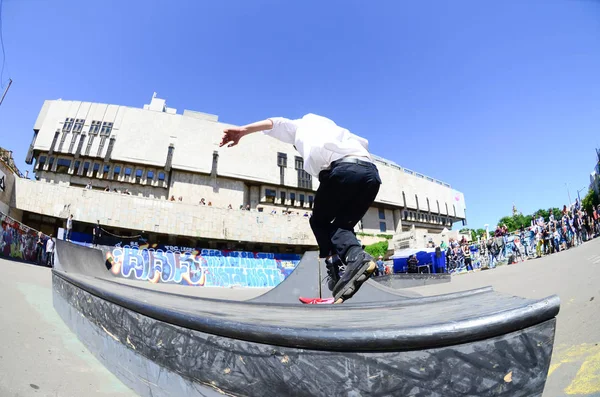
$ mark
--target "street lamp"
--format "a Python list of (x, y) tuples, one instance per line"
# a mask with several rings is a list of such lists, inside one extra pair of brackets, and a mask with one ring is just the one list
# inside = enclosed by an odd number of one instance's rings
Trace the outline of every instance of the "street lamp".
[(577, 190), (577, 195), (579, 200), (580, 206), (581, 204), (581, 199), (579, 193), (584, 190), (588, 188), (587, 187), (583, 187), (582, 189)]

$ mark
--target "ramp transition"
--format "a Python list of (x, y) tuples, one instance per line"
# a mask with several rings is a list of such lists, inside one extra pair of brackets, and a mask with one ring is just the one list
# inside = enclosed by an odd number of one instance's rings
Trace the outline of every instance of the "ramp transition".
[[(559, 310), (558, 296), (535, 300), (500, 294), (488, 288), (434, 297), (399, 297), (395, 300), (352, 303), (355, 298), (342, 305), (301, 305), (278, 302), (274, 299), (239, 302), (197, 298), (120, 284), (102, 276), (106, 268), (100, 251), (58, 241), (53, 279), (54, 307), (69, 327), (104, 365), (142, 396), (329, 396), (345, 395), (496, 396), (539, 396), (543, 392), (553, 347), (556, 316)], [(282, 288), (295, 295), (295, 281), (284, 283), (263, 296)], [(356, 297), (369, 292), (368, 288), (357, 293)], [(310, 267), (307, 256), (304, 269)]]

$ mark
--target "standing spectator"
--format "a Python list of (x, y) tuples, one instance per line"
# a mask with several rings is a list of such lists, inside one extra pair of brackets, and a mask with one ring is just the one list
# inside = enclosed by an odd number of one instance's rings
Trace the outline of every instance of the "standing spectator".
[(202, 197), (199, 203), (201, 205), (206, 205), (205, 199), (203, 198)]
[(110, 189), (108, 185), (107, 185), (104, 190), (106, 192), (110, 192)]
[(415, 254), (411, 254), (413, 255), (410, 255), (407, 262), (408, 262), (408, 273), (418, 273), (418, 259), (417, 259)]
[(73, 216), (74, 215), (70, 214), (66, 222), (66, 236), (65, 240), (67, 241), (71, 241), (71, 236), (73, 224)]
[(85, 189), (90, 190), (92, 189), (92, 185), (91, 182), (88, 182), (86, 186), (85, 185)]
[(97, 246), (102, 233), (102, 230), (98, 220), (97, 219), (97, 224), (94, 226), (93, 231), (93, 242), (92, 242), (94, 246)]
[(378, 275), (384, 275), (385, 273), (385, 268), (383, 258), (384, 257), (380, 255), (378, 258), (378, 260), (376, 262)]
[(464, 257), (465, 267), (469, 270), (474, 270), (472, 264), (471, 254), (469, 245), (467, 243), (463, 244), (462, 249)]
[(173, 194), (169, 200), (170, 201), (176, 201), (175, 197), (174, 196)]
[(46, 266), (51, 267), (53, 267), (53, 259), (54, 255), (55, 243), (52, 237), (52, 234), (50, 234), (49, 237), (46, 242)]
[(42, 265), (43, 260), (43, 256), (44, 240), (41, 230), (38, 234), (36, 241), (36, 262), (38, 265)]
[(228, 209), (232, 209), (232, 205), (230, 203), (227, 208)]
[(250, 211), (251, 209), (250, 210), (250, 206), (248, 203), (245, 208), (246, 211)]

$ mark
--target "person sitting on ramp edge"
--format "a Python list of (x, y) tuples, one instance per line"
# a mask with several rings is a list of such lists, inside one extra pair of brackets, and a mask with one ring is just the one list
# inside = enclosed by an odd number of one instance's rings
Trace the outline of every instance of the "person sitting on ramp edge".
[[(319, 179), (320, 184), (315, 196), (310, 224), (319, 247), (319, 257), (325, 260), (335, 303), (341, 303), (353, 296), (376, 269), (376, 264), (371, 256), (363, 250), (354, 233), (354, 226), (360, 221), (374, 201), (382, 183), (377, 169), (368, 150), (368, 141), (351, 133), (347, 129), (337, 126), (332, 120), (313, 114), (307, 114), (303, 118), (294, 120), (278, 117), (268, 119), (243, 126), (225, 129), (220, 146), (233, 147), (245, 136), (257, 132), (261, 132), (289, 144), (293, 144), (304, 160), (304, 170)], [(345, 266), (345, 270), (340, 276), (340, 266)]]

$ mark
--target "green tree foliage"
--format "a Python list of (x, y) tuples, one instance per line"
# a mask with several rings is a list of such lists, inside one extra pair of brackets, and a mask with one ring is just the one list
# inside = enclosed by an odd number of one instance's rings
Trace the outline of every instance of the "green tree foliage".
[(599, 203), (600, 205), (600, 198), (595, 192), (593, 189), (590, 189), (585, 197), (582, 199), (581, 204), (583, 209), (589, 214), (592, 212), (594, 207), (598, 206)]
[[(521, 227), (526, 228), (530, 226), (531, 222), (534, 217), (537, 219), (540, 215), (544, 218), (546, 222), (549, 221), (549, 217), (551, 212), (553, 214), (555, 219), (559, 219), (562, 215), (562, 210), (558, 208), (551, 208), (549, 209), (540, 209), (536, 211), (532, 214), (528, 215), (519, 214), (511, 216), (506, 216), (502, 218), (498, 221), (498, 225), (506, 225), (509, 232), (513, 232), (520, 229)], [(489, 231), (493, 233), (493, 230)]]
[(380, 255), (385, 257), (386, 253), (388, 249), (388, 240), (372, 244), (365, 247), (365, 251), (375, 258), (378, 258)]

